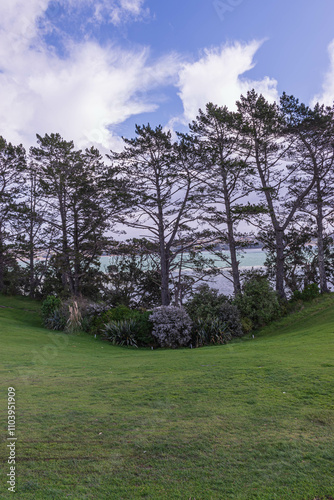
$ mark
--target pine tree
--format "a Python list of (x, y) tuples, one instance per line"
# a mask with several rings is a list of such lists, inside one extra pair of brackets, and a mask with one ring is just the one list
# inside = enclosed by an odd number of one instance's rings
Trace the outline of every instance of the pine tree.
[(25, 151), (22, 145), (18, 146), (14, 146), (6, 141), (3, 137), (0, 137), (0, 293), (5, 292), (5, 278), (9, 269), (16, 266), (16, 244), (19, 232), (19, 223), (22, 210), (22, 203), (24, 195), (24, 191), (23, 187), (24, 183), (23, 173), (26, 165)]

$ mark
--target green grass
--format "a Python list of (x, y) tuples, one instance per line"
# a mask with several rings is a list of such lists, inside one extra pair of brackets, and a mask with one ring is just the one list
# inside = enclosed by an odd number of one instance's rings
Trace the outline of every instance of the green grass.
[(1, 469), (0, 498), (10, 498), (12, 494), (6, 491), (7, 458), (6, 401), (8, 385), (15, 387), (17, 394), (17, 499), (167, 499), (310, 500), (329, 497), (334, 491), (333, 437), (334, 423), (333, 383), (334, 379), (334, 299), (332, 295), (309, 305), (303, 310), (279, 321), (250, 338), (226, 345), (199, 349), (154, 350), (118, 348), (84, 334), (66, 335), (41, 328), (37, 304), (28, 300), (0, 297), (0, 310), (0, 351), (2, 455), (4, 465)]

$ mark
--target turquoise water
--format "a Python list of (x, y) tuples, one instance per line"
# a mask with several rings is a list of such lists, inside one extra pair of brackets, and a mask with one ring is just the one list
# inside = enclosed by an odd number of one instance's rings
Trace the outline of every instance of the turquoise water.
[[(248, 268), (262, 266), (264, 265), (265, 258), (265, 254), (262, 250), (258, 249), (246, 249), (240, 256), (240, 268)], [(212, 254), (208, 252), (203, 252), (204, 257), (210, 257), (214, 259), (218, 268), (227, 267), (225, 262), (219, 259)], [(101, 264), (104, 269), (111, 263), (112, 257), (106, 256), (102, 256), (100, 260), (101, 260)], [(228, 252), (224, 252), (225, 253), (228, 257)]]
[[(209, 282), (205, 281), (212, 287), (219, 289), (220, 292), (230, 296), (233, 292), (233, 287), (232, 283), (228, 278), (228, 268), (226, 263), (220, 259), (217, 258), (208, 252), (204, 252), (204, 256), (214, 258), (217, 267), (221, 269), (225, 276), (222, 274), (214, 278), (211, 278)], [(263, 266), (265, 261), (266, 255), (261, 249), (247, 249), (239, 256), (240, 260), (240, 271), (247, 270), (254, 268), (259, 268)], [(112, 257), (104, 256), (101, 259), (102, 268), (106, 268), (111, 262)], [(224, 252), (224, 253), (228, 256), (228, 252)], [(191, 273), (191, 270), (186, 271)]]
[[(246, 249), (239, 257), (240, 261), (240, 265), (239, 267), (240, 271), (244, 271), (249, 270), (253, 268), (261, 268), (264, 264), (266, 257), (266, 253), (259, 249)], [(229, 277), (228, 268), (225, 262), (216, 260), (217, 267), (222, 269), (222, 274), (213, 278), (208, 281), (202, 281), (208, 283), (212, 287), (218, 289), (222, 293), (226, 295), (233, 295), (233, 284)]]

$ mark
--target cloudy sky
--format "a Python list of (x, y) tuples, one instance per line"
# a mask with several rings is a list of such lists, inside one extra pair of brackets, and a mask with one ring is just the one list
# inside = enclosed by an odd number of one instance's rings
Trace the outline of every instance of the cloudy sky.
[(135, 123), (161, 124), (179, 130), (195, 117), (198, 109), (209, 101), (232, 108), (239, 95), (254, 87), (269, 99), (276, 99), (283, 91), (295, 95), (308, 104), (318, 100), (332, 105), (334, 98), (334, 0), (307, 1), (303, 0), (163, 0), (7, 0), (0, 3), (0, 134), (13, 143), (34, 144), (36, 134), (58, 132), (67, 140), (73, 139), (79, 148), (94, 144), (104, 151), (121, 146), (121, 136), (133, 137)]

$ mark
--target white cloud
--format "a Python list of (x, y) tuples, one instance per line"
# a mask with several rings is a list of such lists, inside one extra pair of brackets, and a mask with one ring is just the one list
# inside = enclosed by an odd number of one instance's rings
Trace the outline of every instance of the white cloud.
[(122, 21), (123, 18), (127, 18), (128, 16), (132, 16), (136, 19), (149, 14), (149, 9), (144, 9), (143, 5), (145, 0), (120, 0), (119, 6), (115, 6), (115, 9), (113, 10), (111, 18), (115, 24), (117, 24)]
[[(28, 146), (35, 143), (35, 134), (58, 132), (67, 140), (73, 139), (78, 147), (85, 147), (93, 144), (104, 150), (112, 148), (119, 149), (121, 141), (114, 131), (116, 126), (132, 116), (157, 110), (163, 98), (160, 88), (173, 84), (178, 90), (184, 106), (184, 118), (188, 121), (195, 117), (199, 107), (204, 107), (207, 101), (233, 106), (240, 94), (253, 87), (271, 99), (276, 99), (276, 82), (268, 78), (258, 81), (247, 80), (240, 76), (253, 67), (253, 58), (261, 42), (238, 43), (218, 49), (206, 50), (203, 56), (196, 62), (181, 64), (181, 57), (175, 53), (164, 56), (154, 62), (150, 62), (150, 51), (146, 48), (126, 50), (112, 44), (101, 46), (95, 41), (84, 39), (80, 42), (74, 42), (67, 33), (63, 38), (66, 49), (66, 57), (58, 55), (52, 47), (47, 46), (43, 38), (43, 31), (49, 22), (51, 26), (63, 8), (49, 0), (12, 0), (0, 3), (0, 123), (0, 134), (10, 141)], [(131, 15), (133, 20), (145, 14), (144, 0), (100, 0), (93, 5), (93, 0), (60, 0), (62, 6), (66, 5), (73, 9), (89, 5), (100, 8), (100, 14), (105, 15), (107, 9), (110, 16), (109, 22), (123, 22)], [(115, 12), (119, 13), (118, 21), (113, 16)]]
[(66, 5), (69, 2), (71, 6), (75, 9), (79, 6), (89, 6), (93, 7), (93, 20), (97, 22), (102, 22), (104, 23), (109, 22), (115, 25), (119, 25), (130, 20), (138, 20), (147, 17), (149, 14), (149, 9), (144, 6), (146, 0), (58, 0)]
[(179, 95), (183, 103), (185, 120), (189, 121), (195, 118), (199, 108), (204, 108), (206, 103), (211, 102), (220, 105), (226, 105), (231, 109), (235, 109), (235, 102), (239, 99), (241, 94), (245, 94), (249, 90), (254, 88), (268, 99), (272, 101), (278, 98), (276, 80), (265, 77), (261, 80), (250, 80), (241, 76), (254, 67), (253, 57), (263, 42), (253, 41), (247, 44), (238, 42), (209, 50), (205, 50), (204, 54), (198, 61), (184, 64), (179, 76)]
[[(148, 97), (148, 92), (171, 81), (178, 65), (178, 57), (173, 55), (162, 58), (154, 63), (149, 63), (149, 51), (145, 48), (131, 51), (127, 51), (113, 45), (102, 47), (95, 42), (90, 41), (79, 43), (67, 42), (68, 53), (66, 58), (61, 58), (51, 49), (46, 46), (38, 35), (37, 20), (46, 12), (48, 0), (35, 0), (27, 5), (20, 0), (14, 0), (15, 5), (0, 9), (0, 92), (3, 97), (0, 103), (0, 133), (14, 143), (22, 142), (27, 146), (35, 142), (35, 133), (59, 132), (67, 139), (72, 139), (81, 147), (94, 143), (105, 149), (119, 146), (120, 140), (111, 133), (112, 127), (124, 121), (129, 117), (143, 112), (154, 111), (158, 104), (156, 99)], [(142, 1), (122, 0), (122, 7), (136, 14), (141, 7)]]
[(323, 103), (326, 105), (332, 106), (334, 102), (334, 39), (330, 44), (328, 48), (329, 55), (330, 59), (330, 66), (328, 71), (325, 76), (322, 88), (322, 92), (314, 97), (311, 104), (313, 105), (318, 102)]

